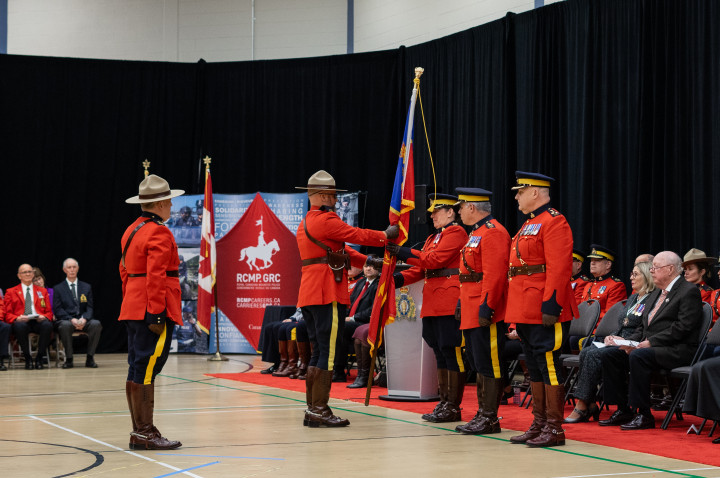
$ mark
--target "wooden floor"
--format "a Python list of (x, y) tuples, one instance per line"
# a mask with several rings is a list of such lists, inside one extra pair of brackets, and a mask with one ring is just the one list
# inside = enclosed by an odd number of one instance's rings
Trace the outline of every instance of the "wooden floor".
[[(156, 384), (155, 423), (167, 438), (182, 440), (184, 447), (169, 452), (131, 451), (127, 449), (130, 423), (125, 396), (126, 359), (124, 355), (97, 355), (99, 368), (50, 369), (27, 371), (19, 368), (0, 373), (0, 471), (2, 478), (79, 476), (118, 477), (190, 476), (195, 477), (426, 477), (514, 477), (687, 476), (720, 477), (720, 468), (571, 441), (564, 448), (534, 449), (507, 443), (514, 430), (486, 437), (462, 436), (452, 431), (455, 425), (437, 426), (423, 422), (418, 414), (347, 402), (330, 402), (337, 414), (351, 419), (351, 427), (340, 429), (310, 429), (302, 426), (304, 395), (277, 389), (206, 377), (204, 373), (239, 372), (257, 373), (265, 365), (255, 356), (230, 356), (229, 362), (208, 362), (204, 356), (171, 356)], [(84, 357), (78, 356), (75, 363), (84, 364)]]

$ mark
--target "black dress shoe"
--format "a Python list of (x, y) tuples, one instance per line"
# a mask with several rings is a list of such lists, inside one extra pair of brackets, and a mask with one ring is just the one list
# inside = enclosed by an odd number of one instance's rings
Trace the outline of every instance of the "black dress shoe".
[(711, 442), (714, 444), (720, 444), (720, 437), (716, 438)]
[(598, 421), (599, 426), (616, 426), (625, 424), (633, 420), (634, 416), (633, 413), (626, 409), (618, 409), (607, 419)]
[(66, 359), (62, 366), (63, 369), (67, 369), (72, 368), (74, 367), (73, 360), (72, 358), (66, 358)]
[(30, 370), (34, 369), (34, 366), (32, 361), (30, 360), (26, 360), (25, 363), (25, 368), (26, 370)]
[(91, 356), (88, 356), (86, 359), (85, 367), (88, 368), (97, 368), (98, 366), (94, 360), (95, 359)]
[(343, 383), (347, 382), (347, 377), (344, 371), (336, 370), (335, 370), (332, 377), (332, 382), (336, 382)]
[(655, 428), (655, 421), (654, 417), (648, 417), (642, 414), (637, 414), (631, 422), (625, 424), (620, 426), (620, 430), (633, 430), (650, 429)]
[(42, 360), (37, 360), (35, 363), (35, 369), (42, 369), (46, 367), (43, 364)]
[(669, 410), (672, 403), (673, 399), (672, 395), (668, 394), (666, 394), (659, 403), (656, 404), (651, 407), (653, 410), (660, 411), (665, 411)]
[(0, 371), (7, 371), (7, 367), (4, 363), (4, 359), (0, 359)]
[(275, 365), (272, 365), (268, 368), (260, 371), (261, 374), (270, 374), (274, 373), (277, 369)]
[(580, 423), (589, 421), (591, 417), (596, 421), (598, 421), (600, 411), (596, 404), (592, 403), (588, 408), (584, 410), (580, 410), (576, 408), (572, 411), (578, 415), (578, 417), (573, 419), (568, 417), (564, 419), (564, 423)]

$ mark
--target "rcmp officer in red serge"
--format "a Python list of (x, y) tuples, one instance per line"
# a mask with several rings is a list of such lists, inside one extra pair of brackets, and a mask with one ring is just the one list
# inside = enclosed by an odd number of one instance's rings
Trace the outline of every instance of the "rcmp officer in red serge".
[[(302, 262), (302, 274), (297, 306), (301, 308), (312, 347), (312, 354), (306, 376), (306, 396), (308, 408), (305, 413), (303, 424), (312, 427), (339, 427), (349, 425), (349, 421), (334, 415), (328, 405), (336, 351), (342, 338), (349, 298), (347, 271), (351, 265), (361, 269), (366, 262), (366, 256), (345, 245), (346, 242), (371, 246), (384, 247), (388, 239), (398, 238), (399, 232), (398, 226), (390, 226), (384, 231), (355, 228), (342, 221), (334, 210), (337, 199), (337, 191), (346, 191), (336, 188), (334, 178), (324, 170), (320, 170), (309, 178), (307, 187), (296, 188), (307, 190), (311, 208), (297, 229), (297, 240)], [(382, 259), (378, 258), (374, 264), (378, 268), (382, 268)]]
[(612, 266), (616, 259), (616, 253), (604, 246), (596, 244), (591, 244), (591, 253), (586, 256), (591, 259), (590, 270), (592, 276), (590, 281), (585, 287), (583, 294), (582, 301), (593, 300), (597, 300), (600, 305), (600, 317), (602, 318), (612, 305), (627, 298), (627, 291), (625, 285), (622, 280), (611, 275)]
[(428, 196), (430, 203), (429, 211), (436, 231), (428, 237), (422, 249), (417, 250), (390, 244), (386, 248), (400, 259), (415, 267), (394, 274), (395, 286), (399, 287), (424, 279), (422, 311), (423, 339), (433, 350), (436, 359), (440, 398), (440, 402), (431, 413), (422, 415), (422, 419), (433, 422), (446, 422), (459, 421), (461, 417), (460, 405), (463, 396), (466, 374), (461, 352), (463, 340), (459, 321), (454, 317), (460, 293), (459, 271), (460, 251), (469, 238), (463, 227), (456, 223), (456, 196), (445, 194), (432, 194)]
[(534, 419), (530, 427), (524, 434), (511, 437), (511, 443), (524, 443), (536, 447), (564, 445), (565, 435), (562, 427), (565, 396), (562, 365), (559, 361), (560, 350), (569, 329), (569, 321), (578, 315), (577, 307), (571, 286), (573, 241), (572, 232), (564, 216), (550, 206), (550, 186), (554, 179), (542, 174), (516, 171), (517, 183), (512, 189), (517, 191), (515, 196), (520, 211), (527, 215), (527, 219), (512, 240), (510, 253), (508, 279), (509, 283), (506, 321), (516, 323), (530, 374)]
[(122, 281), (123, 298), (119, 320), (125, 321), (128, 332), (128, 355), (129, 371), (126, 384), (126, 394), (133, 427), (129, 445), (130, 449), (174, 449), (180, 447), (182, 443), (164, 438), (153, 423), (154, 395), (154, 379), (166, 363), (175, 324), (182, 325), (181, 302), (181, 292), (178, 273), (179, 261), (177, 246), (172, 233), (164, 224), (171, 216), (172, 198), (182, 195), (184, 190), (171, 190), (166, 180), (154, 175), (149, 175), (140, 183), (138, 195), (126, 200), (127, 204), (140, 204), (143, 212), (126, 230), (121, 241), (122, 255), (119, 268)]
[(586, 275), (582, 273), (582, 266), (585, 260), (585, 256), (580, 250), (573, 250), (573, 272), (571, 284), (576, 299), (576, 303), (579, 305), (583, 300), (583, 295), (585, 287), (591, 279)]
[(464, 225), (472, 229), (468, 239), (461, 251), (461, 259), (459, 264), (461, 328), (464, 334), (466, 349), (478, 374), (477, 381), (478, 410), (475, 417), (468, 423), (456, 427), (457, 432), (475, 435), (501, 432), (497, 413), (503, 389), (503, 380), (507, 373), (506, 362), (501, 359), (507, 332), (507, 326), (504, 321), (507, 296), (508, 257), (510, 248), (510, 237), (507, 231), (491, 214), (491, 192), (480, 188), (455, 188), (458, 195), (459, 215)]

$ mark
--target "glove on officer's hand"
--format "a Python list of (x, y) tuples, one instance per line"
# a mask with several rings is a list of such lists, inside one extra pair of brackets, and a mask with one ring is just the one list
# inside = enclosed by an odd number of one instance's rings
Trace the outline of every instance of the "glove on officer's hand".
[(146, 311), (144, 321), (148, 326), (149, 330), (157, 335), (161, 335), (165, 328), (166, 316), (166, 310), (165, 310), (159, 314), (152, 314)]
[(399, 235), (399, 226), (397, 225), (391, 225), (386, 228), (385, 233), (388, 239), (395, 239), (400, 236)]
[(558, 316), (547, 314), (542, 314), (542, 324), (546, 327), (551, 327), (556, 323), (558, 322), (559, 318)]
[(487, 327), (491, 325), (491, 323), (490, 319), (483, 317), (479, 317), (479, 326), (482, 327)]
[(400, 245), (391, 242), (387, 242), (385, 246), (385, 248), (391, 256), (396, 256), (400, 249)]

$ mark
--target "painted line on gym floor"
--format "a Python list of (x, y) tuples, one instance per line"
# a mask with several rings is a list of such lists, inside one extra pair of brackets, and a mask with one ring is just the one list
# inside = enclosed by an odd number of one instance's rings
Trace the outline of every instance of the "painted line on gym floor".
[[(649, 470), (694, 478), (706, 478), (696, 475), (628, 462), (574, 452), (552, 447), (538, 448), (540, 450), (562, 453), (579, 457), (587, 458)], [(196, 380), (160, 374), (166, 377), (189, 382), (200, 383), (207, 385), (252, 393), (260, 395), (284, 399), (298, 402), (305, 403), (305, 400), (288, 397), (276, 394), (245, 389), (237, 387), (232, 387), (222, 384)], [(445, 428), (430, 424), (418, 423), (413, 421), (354, 410), (349, 408), (335, 407), (336, 409), (371, 417), (380, 418), (414, 425), (418, 425), (456, 433), (453, 429)], [(486, 435), (474, 435), (476, 438), (489, 439), (506, 442), (510, 442), (508, 439)], [(295, 393), (302, 393), (298, 392), (289, 391)]]
[(271, 460), (284, 461), (284, 458), (260, 457), (233, 456), (223, 456), (209, 455), (187, 454), (161, 453), (157, 453), (157, 455), (177, 456), (192, 457), (199, 457), (218, 458), (241, 459)]
[(175, 475), (182, 473), (186, 473), (188, 471), (209, 466), (220, 463), (220, 461), (217, 461), (213, 462), (188, 468), (180, 470), (170, 473), (162, 475), (158, 475), (158, 476), (154, 478), (162, 478)]
[(129, 455), (149, 461), (170, 469), (185, 474), (194, 478), (203, 478), (199, 476), (180, 469), (168, 464), (137, 453), (120, 448), (89, 436), (56, 424), (33, 415), (28, 415), (29, 417), (46, 424), (76, 435), (107, 447), (111, 449), (123, 452)]
[[(620, 473), (594, 474), (592, 475), (578, 475), (559, 477), (554, 478), (592, 478), (610, 476), (632, 475), (639, 474), (647, 474), (656, 473), (653, 471), (634, 471), (636, 472)], [(673, 470), (676, 471), (698, 471), (713, 470), (717, 470), (717, 467), (708, 467), (706, 468), (697, 468), (687, 469)]]

